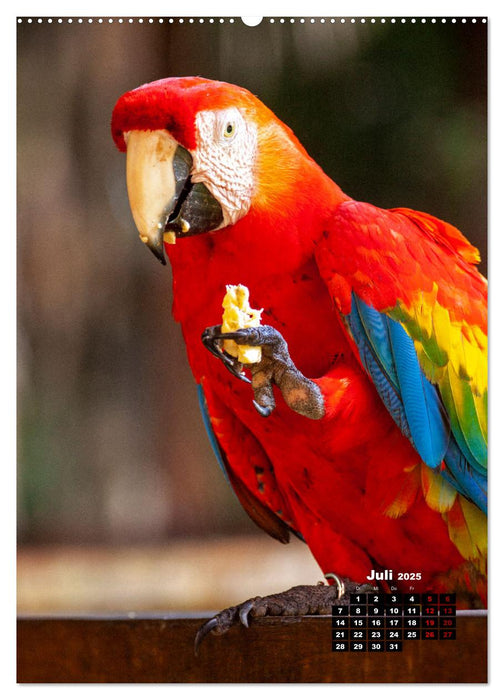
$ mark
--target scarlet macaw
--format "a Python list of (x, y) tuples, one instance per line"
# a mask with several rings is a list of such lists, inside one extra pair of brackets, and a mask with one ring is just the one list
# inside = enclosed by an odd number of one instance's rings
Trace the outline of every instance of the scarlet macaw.
[[(323, 570), (363, 583), (373, 573), (391, 569), (399, 589), (422, 591), (457, 591), (459, 605), (484, 604), (486, 593), (486, 407), (487, 389), (486, 280), (476, 269), (480, 254), (456, 228), (430, 215), (406, 208), (386, 210), (351, 199), (311, 159), (291, 130), (251, 93), (237, 86), (196, 77), (162, 79), (126, 93), (116, 102), (111, 129), (117, 147), (127, 153), (127, 181), (131, 210), (141, 238), (163, 263), (167, 253), (173, 269), (174, 318), (182, 325), (189, 362), (200, 390), (210, 438), (237, 496), (254, 521), (283, 543), (292, 531), (303, 538)], [(219, 323), (226, 284), (246, 284), (256, 307), (264, 307), (262, 326), (223, 335)], [(262, 362), (250, 366), (252, 387), (244, 380), (243, 366), (221, 350), (224, 338), (263, 348)], [(264, 613), (265, 607), (254, 601), (246, 606), (244, 621), (251, 608)]]

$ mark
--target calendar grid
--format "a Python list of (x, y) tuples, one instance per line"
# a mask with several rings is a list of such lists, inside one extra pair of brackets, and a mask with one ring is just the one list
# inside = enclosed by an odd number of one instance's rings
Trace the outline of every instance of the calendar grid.
[(332, 606), (332, 650), (336, 652), (340, 651), (367, 652), (403, 652), (403, 643), (418, 640), (439, 640), (448, 641), (456, 639), (456, 594), (452, 593), (409, 593), (366, 593), (351, 593), (349, 604)]

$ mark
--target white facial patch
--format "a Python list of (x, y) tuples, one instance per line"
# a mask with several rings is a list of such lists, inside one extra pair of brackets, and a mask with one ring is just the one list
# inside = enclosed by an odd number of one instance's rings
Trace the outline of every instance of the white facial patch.
[(219, 229), (235, 223), (247, 213), (250, 207), (254, 183), (254, 164), (257, 145), (257, 133), (255, 125), (245, 119), (237, 108), (232, 107), (224, 110), (210, 111), (201, 111), (196, 116), (196, 123), (198, 147), (191, 154), (193, 158), (193, 168), (191, 172), (192, 182), (203, 182), (221, 205), (223, 212), (223, 222)]

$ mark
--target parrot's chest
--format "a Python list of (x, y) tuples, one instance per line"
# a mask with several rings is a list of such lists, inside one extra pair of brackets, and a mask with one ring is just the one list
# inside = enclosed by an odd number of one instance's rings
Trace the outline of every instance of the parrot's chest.
[[(202, 384), (207, 397), (215, 400), (223, 411), (218, 424), (228, 423), (228, 441), (240, 440), (237, 430), (243, 430), (255, 439), (271, 460), (275, 478), (281, 483), (290, 482), (297, 492), (306, 488), (311, 494), (327, 495), (327, 483), (335, 483), (336, 473), (340, 473), (341, 485), (338, 497), (344, 499), (346, 491), (343, 484), (361, 489), (362, 470), (356, 467), (366, 462), (354, 437), (350, 456), (345, 446), (348, 442), (343, 433), (351, 430), (351, 426), (338, 421), (331, 431), (331, 445), (327, 444), (327, 427), (324, 422), (303, 417), (289, 408), (275, 386), (276, 407), (269, 419), (259, 415), (253, 404), (254, 395), (250, 385), (240, 381), (227, 370), (223, 363), (206, 349), (201, 340), (203, 330), (222, 323), (222, 302), (228, 285), (244, 284), (249, 288), (251, 307), (263, 310), (261, 324), (272, 326), (279, 331), (287, 343), (290, 355), (297, 368), (307, 377), (314, 379), (326, 375), (336, 363), (356, 365), (353, 352), (344, 333), (335, 308), (313, 257), (293, 268), (283, 269), (280, 260), (274, 272), (266, 266), (235, 257), (228, 261), (224, 258), (217, 260), (207, 253), (204, 266), (198, 266), (197, 259), (183, 267), (174, 264), (174, 315), (182, 327), (190, 365), (197, 383)], [(249, 488), (257, 487), (253, 464), (232, 464)], [(326, 472), (332, 473), (326, 481)]]
[(217, 372), (218, 361), (201, 344), (201, 334), (208, 327), (222, 324), (222, 304), (227, 285), (244, 284), (250, 291), (250, 304), (253, 308), (262, 309), (261, 324), (275, 327), (287, 342), (292, 359), (301, 372), (312, 378), (323, 376), (330, 368), (336, 356), (351, 352), (346, 338), (341, 328), (335, 308), (315, 262), (312, 258), (293, 270), (282, 270), (280, 263), (275, 271), (268, 270), (262, 265), (234, 258), (230, 262), (207, 259), (204, 268), (198, 269), (193, 265), (179, 274), (183, 270), (174, 269), (174, 316), (182, 325), (190, 363), (196, 380), (200, 381), (203, 374), (209, 378)]

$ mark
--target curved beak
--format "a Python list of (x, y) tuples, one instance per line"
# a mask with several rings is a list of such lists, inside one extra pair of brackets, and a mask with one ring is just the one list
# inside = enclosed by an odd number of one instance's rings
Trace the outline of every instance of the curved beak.
[(189, 152), (181, 146), (165, 130), (131, 131), (124, 135), (127, 146), (127, 189), (132, 214), (141, 239), (162, 263), (166, 265), (164, 243), (175, 243), (177, 238), (213, 230), (221, 224), (223, 219), (221, 207), (203, 183), (192, 184), (190, 177), (192, 158)]

